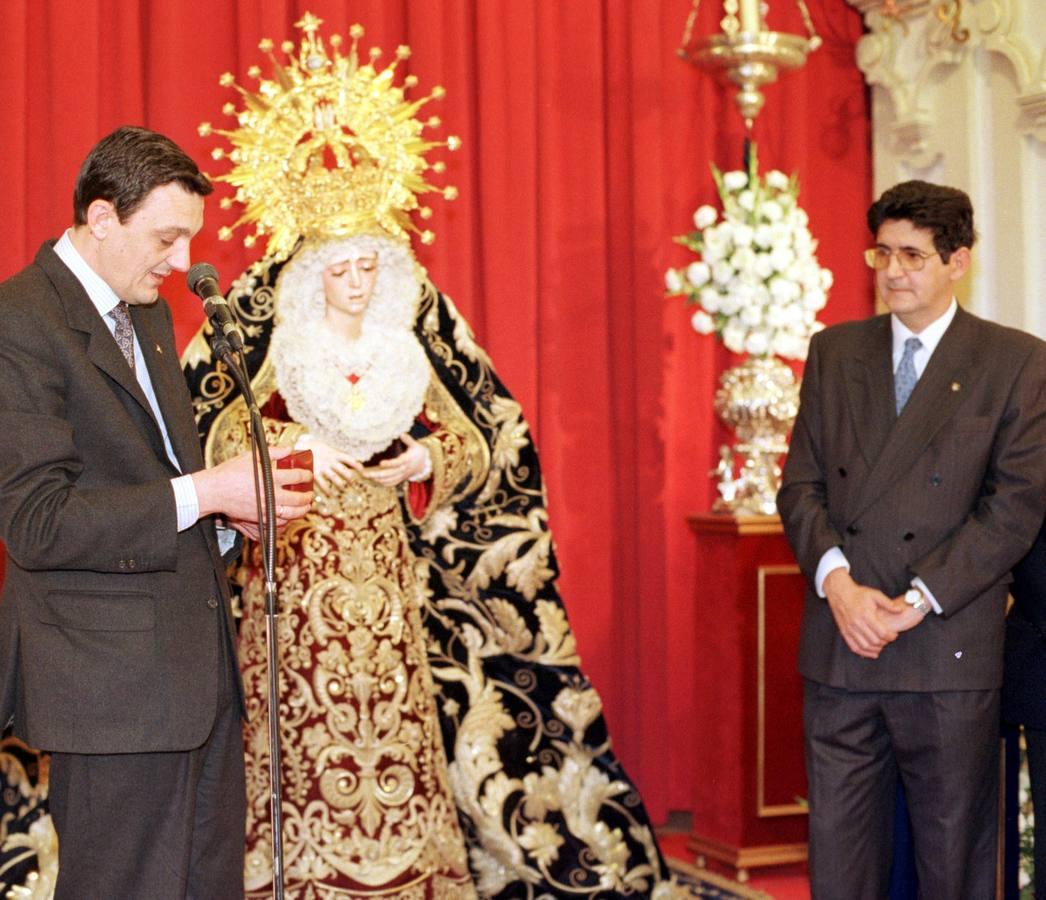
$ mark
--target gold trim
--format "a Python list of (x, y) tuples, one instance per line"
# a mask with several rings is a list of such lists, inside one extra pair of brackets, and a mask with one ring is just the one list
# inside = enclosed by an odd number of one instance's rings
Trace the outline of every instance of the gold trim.
[(808, 847), (807, 843), (766, 845), (745, 848), (704, 837), (695, 833), (690, 835), (686, 844), (688, 851), (715, 859), (739, 870), (767, 866), (804, 862), (808, 859)]
[(746, 900), (773, 900), (772, 896), (760, 890), (748, 887), (725, 876), (708, 869), (702, 868), (669, 856), (666, 860), (669, 869), (673, 872), (729, 891), (733, 894)]
[(700, 534), (726, 534), (743, 536), (748, 535), (777, 535), (783, 533), (780, 517), (776, 515), (771, 516), (751, 515), (738, 515), (718, 513), (701, 513), (688, 516), (687, 523), (694, 532)]
[(761, 818), (767, 818), (794, 815), (808, 815), (808, 806), (798, 803), (769, 805), (765, 804), (765, 769), (766, 747), (765, 690), (766, 662), (765, 658), (766, 638), (766, 575), (802, 575), (797, 564), (759, 566), (757, 570), (758, 583), (757, 596), (757, 725), (756, 748), (756, 815)]

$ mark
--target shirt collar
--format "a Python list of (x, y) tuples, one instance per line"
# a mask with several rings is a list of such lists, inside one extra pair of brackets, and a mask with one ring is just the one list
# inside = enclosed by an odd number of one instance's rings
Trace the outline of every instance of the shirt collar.
[(904, 347), (905, 340), (913, 336), (918, 337), (927, 353), (927, 358), (932, 354), (954, 318), (958, 308), (956, 299), (953, 297), (947, 310), (933, 322), (917, 334), (913, 332), (898, 319), (896, 315), (891, 314), (892, 342), (895, 354)]
[(67, 230), (54, 245), (54, 252), (81, 283), (90, 299), (100, 315), (106, 317), (121, 301), (105, 280), (84, 260), (75, 247), (70, 237), (70, 230)]

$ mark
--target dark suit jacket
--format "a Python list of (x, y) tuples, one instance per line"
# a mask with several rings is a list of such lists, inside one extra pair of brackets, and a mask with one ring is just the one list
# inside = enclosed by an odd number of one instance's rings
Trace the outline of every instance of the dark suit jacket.
[[(846, 689), (930, 691), (996, 688), (1001, 684), (1005, 608), (1011, 567), (1027, 552), (1046, 509), (1046, 344), (1032, 336), (984, 321), (960, 309), (937, 347), (900, 418), (894, 412), (890, 318), (885, 315), (828, 329), (813, 338), (778, 504), (787, 537), (810, 584), (804, 606), (799, 663), (802, 675), (817, 682)], [(827, 605), (812, 589), (815, 570), (824, 552), (839, 545), (850, 562), (855, 580), (897, 597), (916, 575), (922, 578), (943, 608), (886, 647), (877, 661), (860, 658), (846, 647)]]
[(1007, 620), (1005, 643), (1005, 670), (1002, 700), (1003, 718), (1014, 724), (1025, 724), (1037, 730), (1046, 731), (1046, 524), (1044, 524), (1030, 551), (1014, 569), (1014, 580), (1010, 590), (1015, 602)]
[[(140, 388), (101, 317), (76, 278), (45, 243), (30, 266), (0, 285), (0, 536), (7, 546), (7, 569), (0, 606), (0, 726), (15, 712), (15, 732), (31, 745), (50, 751), (104, 753), (183, 750), (202, 745), (214, 723), (219, 679), (219, 634), (232, 635), (228, 591), (211, 520), (178, 534), (171, 478), (178, 474), (167, 459), (159, 429)], [(204, 467), (188, 391), (178, 364), (169, 309), (160, 301), (148, 307), (132, 307), (132, 319), (182, 473)], [(229, 660), (236, 656), (228, 636)]]

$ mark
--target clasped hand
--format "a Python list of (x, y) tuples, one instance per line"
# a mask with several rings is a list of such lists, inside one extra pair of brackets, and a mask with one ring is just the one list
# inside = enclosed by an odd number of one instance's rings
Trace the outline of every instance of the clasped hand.
[(315, 478), (319, 486), (328, 490), (332, 487), (345, 487), (357, 474), (386, 487), (393, 487), (423, 473), (430, 464), (428, 450), (408, 434), (402, 434), (399, 439), (407, 446), (404, 452), (393, 458), (384, 460), (375, 466), (366, 467), (348, 454), (338, 450), (312, 435), (304, 435), (296, 445), (301, 449), (311, 449), (313, 454)]
[(906, 603), (902, 597), (890, 598), (877, 589), (858, 584), (844, 567), (832, 570), (825, 578), (823, 588), (837, 626), (847, 645), (855, 654), (870, 659), (877, 659), (885, 646), (895, 640), (899, 634), (912, 628), (922, 622), (924, 615)]

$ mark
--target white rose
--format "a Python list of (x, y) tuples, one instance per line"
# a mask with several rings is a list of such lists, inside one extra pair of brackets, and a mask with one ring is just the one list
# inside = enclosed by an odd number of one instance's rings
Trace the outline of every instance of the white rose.
[(805, 349), (806, 341), (788, 332), (781, 332), (775, 334), (771, 344), (773, 353), (785, 359), (805, 359)]
[(702, 230), (713, 224), (716, 220), (718, 215), (716, 209), (711, 206), (706, 204), (698, 208), (695, 212), (693, 218), (694, 225), (698, 230)]
[(712, 268), (712, 277), (715, 283), (721, 285), (725, 285), (733, 278), (735, 274), (733, 266), (726, 260), (721, 259), (715, 262)]
[(752, 245), (754, 237), (754, 229), (748, 225), (742, 224), (737, 224), (733, 230), (733, 242), (735, 246), (748, 248)]
[(700, 291), (699, 298), (700, 304), (705, 311), (709, 313), (715, 313), (720, 310), (721, 298), (722, 295), (713, 287), (706, 287)]
[(761, 204), (761, 213), (766, 220), (772, 223), (779, 222), (782, 218), (784, 214), (783, 210), (780, 204), (773, 200), (769, 200)]
[(700, 334), (705, 335), (713, 333), (715, 329), (715, 323), (711, 316), (703, 310), (696, 311), (691, 319), (691, 324), (694, 330)]
[(665, 272), (665, 284), (666, 288), (669, 293), (679, 293), (683, 288), (683, 281), (677, 269), (670, 269)]
[(769, 253), (758, 253), (753, 264), (753, 270), (761, 279), (765, 280), (771, 276), (774, 271), (774, 267)]
[(808, 229), (804, 227), (799, 227), (794, 231), (793, 240), (793, 244), (797, 251), (801, 253), (809, 251), (812, 247), (814, 242)]
[(802, 301), (806, 309), (815, 312), (824, 308), (826, 304), (826, 293), (819, 288), (815, 288), (807, 291), (803, 294)]
[(772, 304), (767, 308), (766, 319), (766, 324), (776, 329), (784, 327), (787, 323), (788, 319), (784, 309), (781, 305)]
[(722, 339), (724, 344), (730, 352), (739, 353), (744, 352), (746, 334), (746, 330), (743, 326), (736, 322), (728, 322), (722, 332)]
[(740, 246), (734, 253), (730, 260), (731, 265), (739, 272), (749, 272), (755, 265), (756, 255), (750, 247), (744, 246)]
[(755, 194), (750, 190), (743, 190), (738, 196), (737, 201), (739, 206), (743, 209), (750, 212), (754, 209), (755, 201)]
[(726, 256), (729, 245), (729, 231), (724, 222), (723, 224), (707, 229), (703, 236), (702, 254), (706, 262), (712, 264)]
[(775, 269), (780, 272), (786, 271), (796, 258), (791, 248), (781, 245), (776, 245), (772, 250), (770, 255), (771, 261)]
[(778, 170), (772, 170), (765, 175), (765, 181), (768, 186), (777, 190), (783, 191), (788, 189), (789, 185), (789, 178), (782, 172)]
[(821, 287), (827, 292), (832, 286), (834, 282), (834, 277), (832, 272), (825, 268), (821, 268)]
[(761, 325), (763, 321), (763, 314), (761, 308), (752, 304), (744, 306), (740, 312), (739, 318), (743, 323), (751, 328)]
[(801, 208), (797, 207), (793, 213), (794, 221), (800, 226), (804, 227), (808, 225), (809, 221), (808, 214)]
[(729, 317), (735, 315), (742, 305), (742, 300), (733, 294), (720, 294), (719, 312), (724, 315)]
[(776, 246), (781, 245), (790, 246), (792, 239), (792, 231), (791, 227), (783, 223), (776, 223), (768, 227), (771, 229), (771, 245)]
[(748, 175), (743, 171), (737, 170), (733, 170), (723, 174), (722, 181), (725, 189), (730, 192), (734, 192), (739, 191), (748, 185)]
[(709, 265), (705, 262), (701, 261), (691, 263), (687, 268), (686, 273), (687, 280), (696, 288), (700, 288), (708, 282), (711, 274)]
[(754, 356), (760, 356), (766, 354), (770, 348), (770, 341), (768, 336), (763, 330), (751, 331), (745, 341), (745, 350), (750, 354)]
[(753, 237), (755, 245), (761, 248), (769, 248), (774, 243), (773, 236), (773, 231), (770, 225), (763, 223), (755, 227)]

